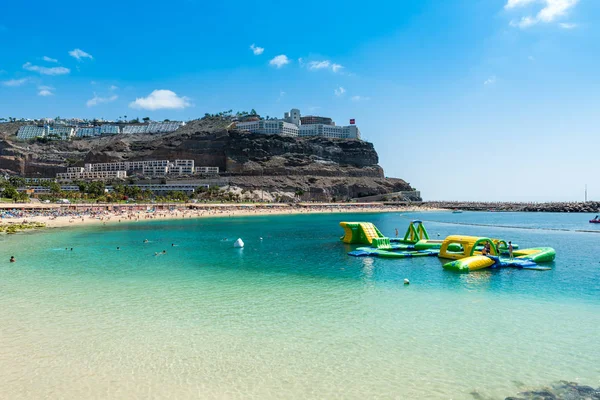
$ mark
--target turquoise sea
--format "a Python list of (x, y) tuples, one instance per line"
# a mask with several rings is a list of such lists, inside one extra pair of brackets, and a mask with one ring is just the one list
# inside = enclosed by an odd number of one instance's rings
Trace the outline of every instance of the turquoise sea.
[[(0, 236), (0, 293), (0, 399), (85, 399), (188, 398), (501, 399), (531, 387), (539, 387), (561, 379), (600, 387), (600, 233), (576, 232), (590, 229), (589, 215), (530, 213), (432, 213), (336, 214), (158, 221), (63, 229)], [(443, 270), (437, 258), (392, 260), (350, 257), (345, 254), (354, 247), (340, 243), (340, 220), (374, 222), (384, 234), (403, 233), (411, 219), (423, 219), (432, 238), (455, 234), (501, 237), (525, 247), (552, 246), (558, 253), (552, 271), (498, 270), (459, 274)], [(247, 243), (243, 250), (231, 246), (239, 236)], [(13, 265), (7, 262), (12, 254), (18, 259)]]

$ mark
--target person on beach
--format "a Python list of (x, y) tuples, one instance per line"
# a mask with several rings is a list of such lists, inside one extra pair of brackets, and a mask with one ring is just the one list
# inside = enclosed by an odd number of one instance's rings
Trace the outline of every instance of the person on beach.
[(14, 256), (11, 256), (9, 262), (13, 263), (17, 261), (16, 260)]
[(513, 248), (512, 243), (510, 240), (508, 243), (508, 247), (509, 257), (512, 261), (513, 258)]

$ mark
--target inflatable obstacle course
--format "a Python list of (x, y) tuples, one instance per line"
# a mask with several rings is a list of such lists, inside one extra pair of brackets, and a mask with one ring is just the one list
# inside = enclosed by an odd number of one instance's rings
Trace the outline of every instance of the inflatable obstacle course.
[[(403, 258), (437, 256), (441, 259), (453, 260), (443, 265), (444, 269), (461, 272), (468, 272), (488, 268), (509, 267), (525, 269), (551, 269), (546, 267), (539, 267), (538, 264), (552, 262), (556, 254), (554, 249), (549, 247), (540, 247), (518, 250), (518, 245), (512, 243), (513, 253), (510, 258), (508, 243), (504, 240), (482, 237), (455, 235), (449, 236), (442, 241), (438, 240), (430, 240), (422, 221), (415, 220), (410, 223), (405, 235), (402, 239), (391, 239), (383, 235), (372, 223), (362, 222), (341, 222), (345, 235), (340, 239), (346, 244), (368, 244), (370, 247), (359, 247), (347, 254), (357, 257), (366, 256), (389, 258)], [(482, 251), (487, 246), (490, 251), (483, 255)]]

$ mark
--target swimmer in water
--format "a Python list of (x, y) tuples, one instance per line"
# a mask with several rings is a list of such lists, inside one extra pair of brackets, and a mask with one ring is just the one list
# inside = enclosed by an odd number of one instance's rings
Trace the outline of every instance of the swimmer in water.
[(163, 249), (162, 254), (166, 254), (167, 253), (165, 249), (164, 251)]
[(12, 263), (16, 262), (16, 260), (14, 256), (11, 256), (10, 259), (11, 264)]
[(148, 243), (149, 242), (147, 238), (146, 240), (145, 238), (144, 243)]
[(120, 247), (117, 247), (116, 250), (120, 250)]

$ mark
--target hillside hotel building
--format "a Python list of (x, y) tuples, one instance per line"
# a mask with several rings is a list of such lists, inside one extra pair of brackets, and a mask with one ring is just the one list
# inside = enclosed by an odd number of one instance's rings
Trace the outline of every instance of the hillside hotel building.
[(277, 134), (286, 136), (299, 137), (316, 136), (329, 138), (348, 139), (361, 139), (361, 133), (357, 126), (352, 124), (347, 126), (336, 126), (331, 118), (315, 116), (310, 116), (302, 117), (299, 109), (293, 109), (284, 114), (283, 120), (266, 120), (242, 122), (237, 123), (236, 127), (242, 130), (246, 130), (252, 133), (265, 134)]

